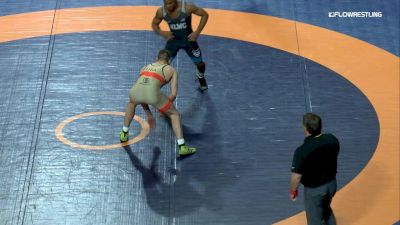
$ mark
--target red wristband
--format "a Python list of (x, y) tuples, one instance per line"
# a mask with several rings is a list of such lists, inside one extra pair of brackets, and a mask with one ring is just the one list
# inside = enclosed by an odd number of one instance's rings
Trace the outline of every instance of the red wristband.
[(290, 196), (293, 200), (294, 199), (296, 198), (298, 194), (298, 190), (290, 190)]

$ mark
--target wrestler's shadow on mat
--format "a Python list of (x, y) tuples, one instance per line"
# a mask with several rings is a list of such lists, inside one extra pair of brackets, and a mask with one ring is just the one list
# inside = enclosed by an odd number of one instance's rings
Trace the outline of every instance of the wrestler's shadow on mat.
[[(204, 117), (200, 120), (201, 127), (197, 121), (195, 125), (184, 126), (185, 139), (192, 145), (198, 148), (198, 152), (188, 159), (180, 162), (179, 170), (174, 169), (170, 169), (169, 173), (176, 178), (175, 182), (169, 183), (163, 180), (163, 176), (159, 175), (157, 171), (157, 165), (161, 152), (167, 152), (157, 147), (153, 147), (153, 154), (151, 165), (147, 167), (143, 164), (139, 158), (134, 154), (129, 146), (124, 147), (130, 158), (135, 168), (141, 172), (147, 202), (150, 208), (155, 212), (166, 217), (180, 217), (192, 213), (198, 208), (204, 207), (215, 212), (225, 207), (221, 195), (226, 186), (231, 186), (235, 181), (235, 177), (240, 170), (240, 165), (231, 165), (229, 161), (224, 159), (220, 142), (220, 132), (218, 128), (217, 119), (214, 104), (208, 94), (200, 94), (199, 92), (189, 109), (181, 113), (183, 120), (187, 117), (188, 121), (198, 116)], [(195, 131), (189, 126), (196, 126)]]
[[(128, 155), (133, 165), (142, 175), (143, 188), (145, 189), (146, 201), (149, 207), (157, 214), (167, 217), (179, 217), (185, 215), (202, 206), (202, 199), (204, 198), (203, 194), (197, 191), (190, 182), (190, 177), (178, 175), (175, 182), (171, 184), (164, 180), (162, 175), (158, 171), (158, 162), (161, 152), (162, 152), (159, 147), (154, 147), (152, 160), (149, 166), (144, 165), (142, 161), (134, 154), (130, 146), (125, 146), (124, 148)], [(173, 191), (177, 186), (186, 190), (175, 194), (177, 195), (173, 197)], [(175, 175), (176, 171), (170, 170), (171, 175)], [(179, 202), (182, 202), (185, 201), (185, 205), (179, 204)], [(171, 205), (174, 204), (173, 211), (171, 211)]]

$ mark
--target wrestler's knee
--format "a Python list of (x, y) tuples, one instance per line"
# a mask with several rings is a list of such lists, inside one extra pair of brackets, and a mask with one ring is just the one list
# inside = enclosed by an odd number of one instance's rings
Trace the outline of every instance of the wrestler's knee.
[(198, 62), (197, 64), (196, 62), (197, 69), (198, 67), (199, 72), (204, 73), (204, 72), (206, 68), (206, 66), (204, 62)]

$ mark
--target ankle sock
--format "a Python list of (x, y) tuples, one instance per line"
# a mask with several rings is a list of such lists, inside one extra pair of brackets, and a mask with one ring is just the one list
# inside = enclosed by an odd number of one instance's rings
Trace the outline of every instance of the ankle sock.
[(122, 127), (123, 132), (125, 132), (125, 133), (129, 131), (129, 128), (125, 126)]
[(181, 139), (177, 139), (177, 142), (178, 146), (184, 145), (185, 143), (185, 141), (182, 137)]

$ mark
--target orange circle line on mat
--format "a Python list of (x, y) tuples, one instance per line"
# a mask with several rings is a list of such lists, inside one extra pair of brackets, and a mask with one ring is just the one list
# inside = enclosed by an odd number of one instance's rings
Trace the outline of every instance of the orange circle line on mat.
[[(339, 224), (392, 224), (399, 219), (399, 92), (399, 58), (392, 54), (368, 43), (346, 35), (316, 26), (290, 20), (256, 14), (225, 10), (207, 9), (210, 14), (210, 18), (203, 34), (229, 38), (255, 43), (275, 48), (307, 58), (324, 66), (336, 72), (357, 86), (367, 97), (373, 105), (377, 113), (381, 129), (379, 140), (375, 153), (366, 166), (354, 179), (338, 192), (334, 200), (333, 205)], [(151, 30), (150, 23), (157, 7), (153, 6), (118, 6), (114, 7), (96, 7), (54, 10), (20, 14), (0, 17), (2, 28), (0, 35), (0, 42), (4, 42), (33, 37), (79, 32), (123, 30)], [(304, 212), (275, 223), (281, 225), (301, 225), (305, 224)]]
[(64, 127), (72, 122), (81, 118), (90, 116), (99, 115), (112, 115), (123, 116), (126, 114), (123, 112), (119, 112), (106, 111), (102, 112), (90, 112), (77, 115), (68, 118), (63, 121), (56, 127), (55, 131), (55, 135), (58, 140), (67, 145), (77, 148), (87, 149), (94, 150), (103, 150), (117, 148), (129, 145), (137, 142), (143, 139), (149, 132), (149, 126), (146, 121), (145, 121), (140, 117), (135, 114), (134, 119), (138, 122), (142, 128), (139, 134), (128, 141), (127, 142), (109, 145), (98, 146), (90, 145), (84, 145), (73, 142), (64, 137), (63, 132)]

